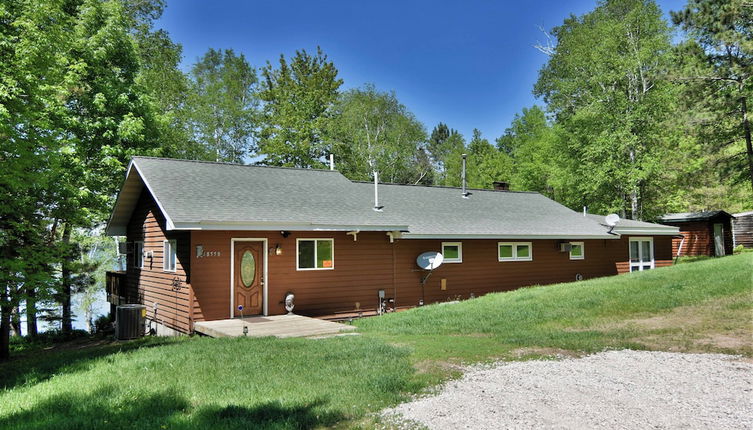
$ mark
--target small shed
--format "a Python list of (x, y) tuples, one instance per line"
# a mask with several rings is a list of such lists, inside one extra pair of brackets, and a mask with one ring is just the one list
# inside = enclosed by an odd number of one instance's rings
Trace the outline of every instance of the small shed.
[(660, 218), (660, 222), (664, 224), (679, 227), (682, 237), (673, 238), (673, 256), (696, 256), (700, 255), (721, 256), (732, 254), (733, 248), (732, 215), (722, 210), (679, 213), (666, 214)]
[(748, 211), (734, 214), (733, 225), (733, 237), (734, 247), (742, 245), (746, 248), (753, 248), (753, 211)]

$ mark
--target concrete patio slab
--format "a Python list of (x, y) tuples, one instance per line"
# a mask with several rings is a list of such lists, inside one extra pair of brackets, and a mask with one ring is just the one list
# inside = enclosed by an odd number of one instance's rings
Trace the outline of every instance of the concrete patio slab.
[(243, 327), (248, 327), (248, 337), (260, 337), (273, 336), (278, 338), (301, 337), (318, 337), (336, 335), (341, 333), (354, 331), (356, 327), (350, 325), (323, 320), (297, 315), (278, 315), (276, 316), (262, 316), (198, 322), (194, 323), (194, 330), (198, 333), (213, 337), (236, 337), (243, 336)]

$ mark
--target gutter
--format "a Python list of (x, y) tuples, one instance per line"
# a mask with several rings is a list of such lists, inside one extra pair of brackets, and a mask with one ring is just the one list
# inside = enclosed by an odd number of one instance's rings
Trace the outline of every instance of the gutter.
[(170, 230), (245, 230), (268, 231), (343, 231), (347, 232), (358, 231), (408, 231), (408, 226), (404, 225), (355, 225), (323, 224), (300, 222), (287, 223), (273, 222), (245, 222), (223, 221), (201, 221), (199, 222), (190, 223), (176, 222)]
[(530, 240), (543, 239), (565, 239), (569, 240), (582, 239), (620, 239), (619, 235), (604, 234), (598, 235), (525, 235), (506, 234), (504, 235), (498, 234), (418, 234), (404, 233), (401, 238), (408, 239), (526, 239)]

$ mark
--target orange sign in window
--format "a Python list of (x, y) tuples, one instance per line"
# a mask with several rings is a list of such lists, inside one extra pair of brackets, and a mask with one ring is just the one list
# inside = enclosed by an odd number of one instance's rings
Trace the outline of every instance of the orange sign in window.
[(332, 260), (322, 260), (322, 267), (327, 268), (331, 268), (332, 266)]

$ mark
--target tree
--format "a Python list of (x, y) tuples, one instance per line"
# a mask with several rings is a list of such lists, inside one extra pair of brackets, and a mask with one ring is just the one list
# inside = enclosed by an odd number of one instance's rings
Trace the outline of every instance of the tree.
[(445, 124), (440, 122), (432, 131), (427, 147), (428, 154), (429, 153), (437, 171), (438, 181), (443, 183), (446, 179), (446, 165), (449, 157), (453, 154), (458, 153), (465, 145), (464, 140), (457, 130), (451, 129)]
[(191, 94), (188, 100), (188, 112), (192, 138), (204, 145), (208, 153), (212, 155), (215, 161), (220, 161), (241, 163), (254, 151), (253, 134), (257, 114), (258, 100), (255, 94), (257, 82), (256, 70), (249, 65), (243, 54), (237, 55), (231, 50), (219, 50), (209, 49), (193, 67), (191, 73)]
[(694, 81), (690, 88), (695, 94), (696, 108), (700, 110), (701, 140), (707, 143), (708, 151), (726, 154), (716, 165), (728, 171), (736, 181), (748, 180), (753, 188), (753, 144), (751, 135), (750, 102), (753, 91), (753, 4), (746, 0), (690, 0), (683, 10), (671, 13), (674, 23), (680, 26), (690, 38), (679, 47), (682, 61), (678, 79)]
[(335, 114), (328, 131), (332, 144), (332, 150), (338, 160), (338, 170), (351, 179), (366, 180), (373, 177), (373, 172), (378, 171), (381, 181), (397, 183), (418, 183), (425, 179), (432, 171), (424, 152), (426, 136), (423, 126), (398, 100), (394, 93), (380, 92), (372, 85), (367, 85), (362, 89), (353, 89), (341, 94), (334, 110)]
[(535, 86), (535, 94), (544, 98), (558, 125), (559, 152), (572, 177), (564, 182), (574, 186), (565, 203), (573, 207), (588, 205), (599, 211), (621, 213), (637, 220), (654, 214), (644, 212), (647, 196), (664, 185), (659, 180), (663, 156), (671, 150), (671, 141), (664, 126), (673, 109), (674, 88), (666, 76), (670, 55), (670, 30), (655, 3), (650, 0), (608, 0), (600, 2), (595, 10), (580, 17), (571, 16), (552, 31), (557, 44), (548, 51), (550, 57)]
[(53, 260), (57, 249), (46, 242), (47, 232), (45, 228), (49, 209), (55, 202), (54, 193), (50, 191), (55, 181), (49, 173), (61, 168), (60, 143), (66, 136), (56, 125), (63, 110), (66, 78), (65, 59), (67, 14), (59, 7), (46, 3), (32, 5), (19, 0), (0, 3), (0, 166), (0, 284), (0, 361), (9, 357), (10, 312), (31, 295), (40, 298), (49, 295), (53, 285), (48, 263)]
[(163, 156), (187, 159), (215, 159), (214, 154), (210, 154), (205, 145), (199, 142), (190, 133), (189, 124), (190, 118), (188, 114), (190, 107), (188, 103), (191, 90), (189, 79), (179, 68), (182, 57), (182, 47), (171, 40), (168, 33), (161, 29), (155, 30), (153, 23), (162, 15), (165, 5), (164, 0), (121, 0), (128, 21), (127, 25), (134, 41), (139, 62), (139, 67), (135, 81), (154, 106), (154, 123), (159, 139), (159, 154)]
[(467, 147), (456, 147), (448, 157), (445, 185), (450, 186), (462, 186), (462, 154), (467, 153), (466, 181), (469, 188), (491, 189), (494, 181), (510, 181), (512, 171), (512, 162), (508, 155), (496, 149), (487, 139), (483, 138), (481, 133), (478, 129), (474, 129), (472, 138)]
[(544, 111), (539, 107), (535, 105), (529, 109), (524, 107), (522, 114), (516, 114), (510, 127), (506, 129), (504, 134), (496, 140), (498, 149), (512, 158), (513, 170), (511, 181), (511, 188), (517, 190), (536, 191), (555, 199), (555, 188), (557, 172), (560, 161), (555, 152), (556, 136), (554, 129), (548, 122)]
[(281, 54), (277, 69), (268, 62), (262, 69), (259, 96), (263, 103), (258, 133), (259, 154), (263, 156), (262, 163), (270, 165), (296, 167), (324, 167), (326, 157), (330, 149), (325, 134), (333, 115), (334, 106), (342, 80), (337, 78), (337, 68), (318, 47), (317, 54), (312, 56), (304, 50), (297, 52), (290, 62)]

